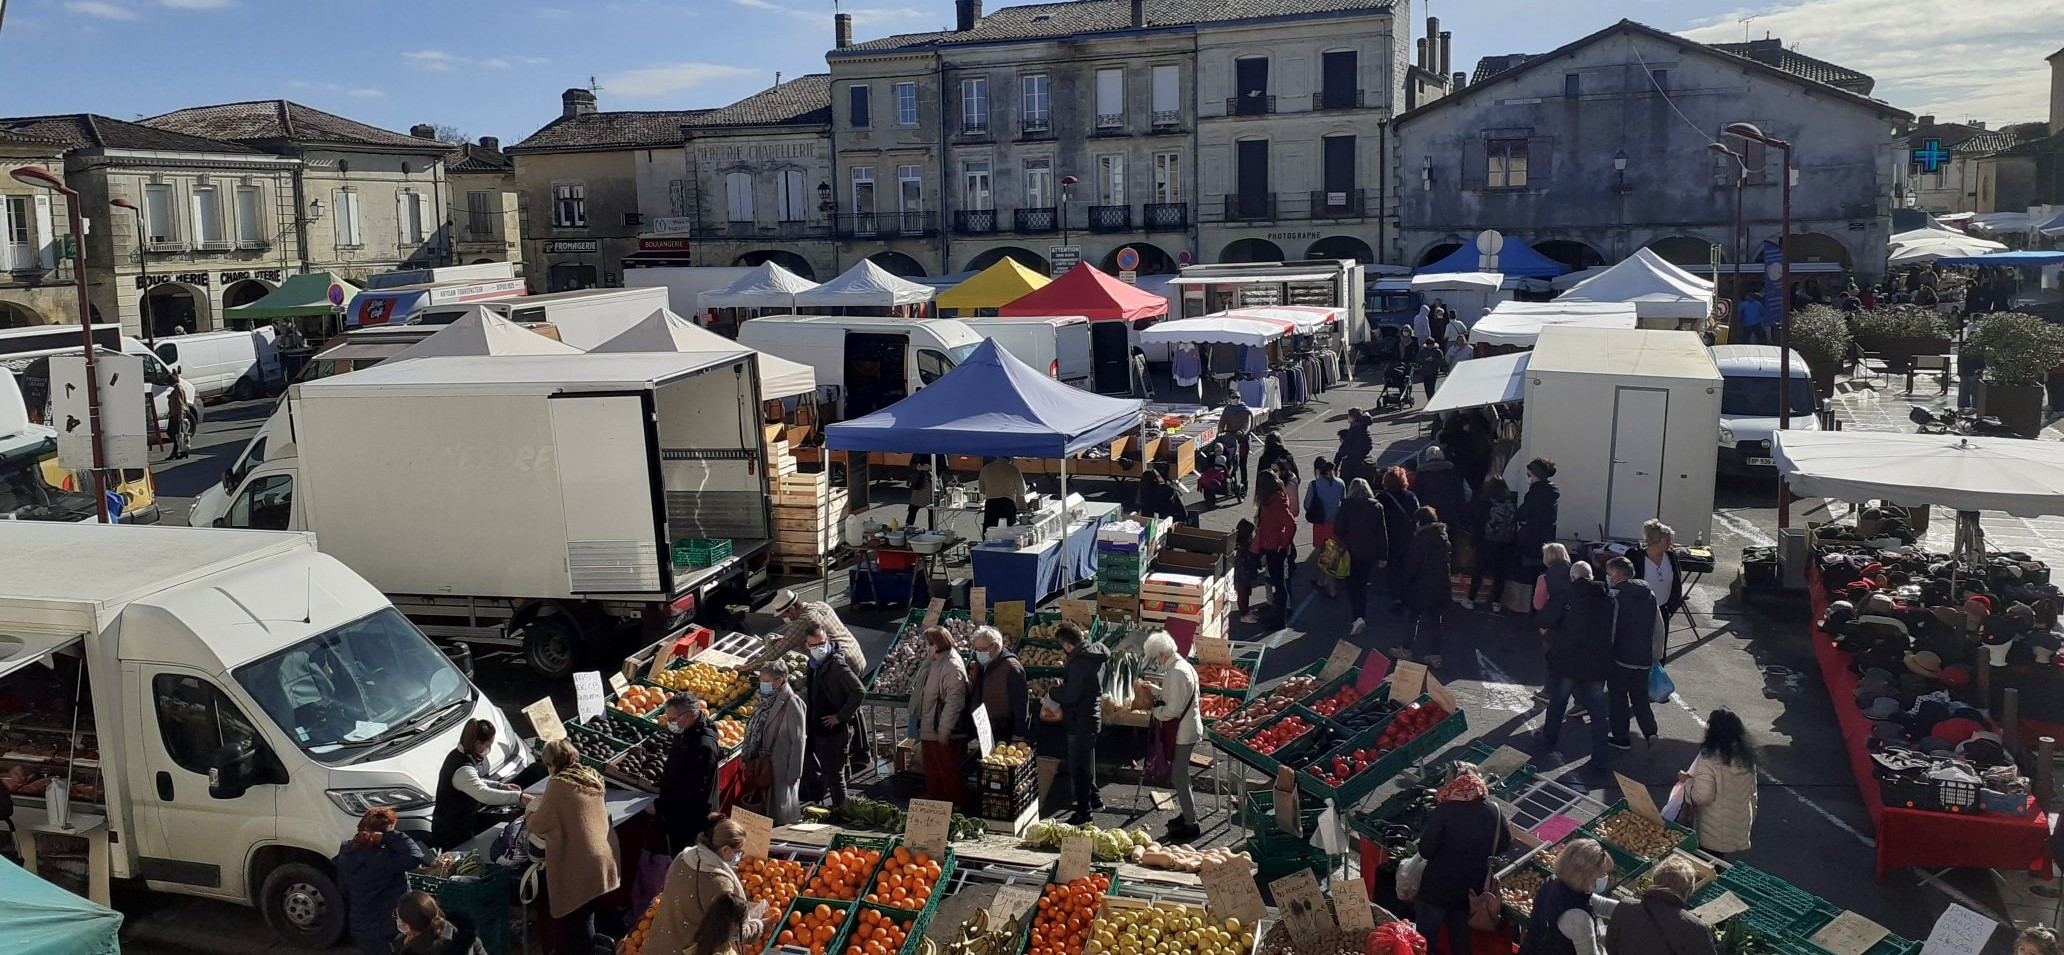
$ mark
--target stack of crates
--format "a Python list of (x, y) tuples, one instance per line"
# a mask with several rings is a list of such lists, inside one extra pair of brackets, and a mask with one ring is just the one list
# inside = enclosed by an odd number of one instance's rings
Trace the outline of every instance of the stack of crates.
[(833, 489), (825, 472), (780, 474), (774, 478), (774, 525), (773, 562), (781, 565), (818, 567), (840, 544), (841, 527), (846, 516), (848, 495), (844, 489)]
[(1097, 566), (1098, 615), (1107, 619), (1133, 621), (1141, 619), (1141, 596), (1143, 580), (1166, 528), (1165, 521), (1134, 515), (1125, 522), (1106, 526), (1097, 531)]

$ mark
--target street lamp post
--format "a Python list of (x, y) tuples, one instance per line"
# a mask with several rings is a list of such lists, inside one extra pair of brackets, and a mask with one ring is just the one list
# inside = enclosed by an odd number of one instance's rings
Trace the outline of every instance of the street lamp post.
[(73, 262), (79, 319), (85, 358), (85, 385), (89, 404), (88, 427), (92, 453), (92, 470), (97, 512), (100, 523), (109, 523), (105, 474), (105, 459), (101, 433), (101, 419), (97, 374), (83, 239), (84, 232), (78, 193), (69, 187), (56, 175), (39, 166), (24, 166), (11, 171), (12, 178), (25, 184), (55, 191), (65, 197), (74, 256)]
[(152, 287), (149, 277), (146, 245), (147, 241), (145, 219), (143, 209), (126, 198), (117, 197), (109, 201), (113, 207), (129, 209), (135, 214), (138, 226), (137, 235), (138, 258), (143, 290), (140, 305), (141, 318), (148, 345), (155, 350), (155, 328), (149, 299)]
[(1067, 222), (1067, 214), (1070, 188), (1079, 182), (1078, 178), (1073, 176), (1063, 176), (1059, 181), (1060, 190), (1059, 223), (1063, 236), (1063, 247), (1069, 246), (1069, 234)]
[[(1733, 231), (1733, 249), (1734, 279), (1732, 291), (1735, 301), (1739, 301), (1742, 296), (1741, 283), (1741, 271), (1745, 230), (1743, 218), (1743, 187), (1747, 174), (1746, 159), (1742, 154), (1721, 143), (1713, 142), (1708, 147), (1710, 151), (1728, 156), (1733, 160), (1737, 168), (1735, 188), (1735, 211)], [(1719, 276), (1716, 268), (1714, 277), (1717, 289)]]
[[(1776, 278), (1778, 289), (1777, 343), (1780, 350), (1779, 373), (1780, 389), (1779, 412), (1779, 431), (1789, 430), (1790, 411), (1789, 290), (1788, 286), (1789, 256), (1784, 244), (1789, 239), (1791, 219), (1792, 167), (1790, 163), (1792, 146), (1789, 142), (1767, 136), (1756, 125), (1748, 123), (1731, 123), (1722, 130), (1725, 135), (1777, 148), (1781, 154), (1782, 220)], [(1781, 530), (1790, 526), (1790, 490), (1780, 473), (1778, 526)]]

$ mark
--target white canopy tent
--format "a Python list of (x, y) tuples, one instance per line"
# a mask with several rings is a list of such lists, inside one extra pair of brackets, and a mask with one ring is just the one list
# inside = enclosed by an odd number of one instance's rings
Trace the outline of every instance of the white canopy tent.
[(1633, 303), (1639, 319), (1700, 319), (1711, 315), (1716, 289), (1712, 282), (1697, 277), (1664, 259), (1652, 250), (1644, 248), (1619, 263), (1579, 283), (1557, 298), (1555, 302)]
[(1313, 306), (1256, 306), (1227, 310), (1214, 315), (1228, 317), (1253, 318), (1291, 323), (1297, 334), (1310, 335), (1319, 333), (1328, 326), (1336, 323), (1345, 310), (1337, 307)]
[(1889, 242), (1888, 265), (1912, 265), (1939, 259), (1980, 255), (2006, 250), (2005, 244), (1950, 230), (1925, 228), (1894, 235)]
[(726, 308), (781, 309), (793, 311), (801, 293), (817, 288), (817, 284), (792, 273), (772, 261), (761, 264), (726, 288), (698, 293), (698, 306), (702, 309)]
[(1559, 300), (1550, 302), (1501, 302), (1470, 329), (1470, 342), (1480, 344), (1532, 347), (1543, 329), (1551, 327), (1575, 327), (1631, 329), (1637, 327), (1637, 311), (1634, 303), (1572, 302)]
[(934, 288), (898, 277), (868, 259), (863, 259), (840, 276), (796, 295), (794, 304), (799, 307), (893, 307), (931, 302), (938, 292)]
[(1474, 291), (1487, 293), (1496, 292), (1502, 287), (1505, 277), (1498, 273), (1474, 272), (1415, 274), (1411, 279), (1411, 289), (1416, 292), (1445, 291)]
[(1848, 431), (1787, 431), (1777, 432), (1772, 446), (1775, 464), (1796, 493), (1850, 502), (1881, 500), (1904, 506), (1937, 505), (1960, 511), (1995, 510), (2022, 517), (2064, 515), (2064, 443), (2005, 438)]
[[(751, 350), (734, 341), (702, 328), (667, 309), (658, 309), (635, 325), (593, 349), (593, 353), (641, 352), (731, 353)], [(762, 352), (753, 352), (764, 400), (813, 394), (816, 386), (812, 367)]]
[(1209, 316), (1156, 323), (1139, 333), (1141, 343), (1158, 343), (1231, 344), (1260, 347), (1278, 340), (1296, 329), (1289, 321), (1251, 317), (1240, 317), (1225, 312)]
[(496, 314), (483, 306), (473, 304), (462, 316), (387, 360), (394, 361), (441, 356), (580, 354), (580, 349), (526, 328)]
[(1528, 366), (1532, 352), (1516, 352), (1467, 360), (1454, 366), (1423, 410), (1426, 414), (1438, 414), (1450, 411), (1521, 401), (1523, 397)]

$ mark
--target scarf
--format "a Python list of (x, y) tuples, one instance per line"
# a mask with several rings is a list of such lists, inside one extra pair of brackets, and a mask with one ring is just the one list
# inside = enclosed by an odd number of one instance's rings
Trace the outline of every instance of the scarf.
[(1464, 772), (1438, 790), (1437, 799), (1441, 803), (1454, 802), (1481, 801), (1488, 797), (1488, 788), (1482, 777), (1472, 772)]
[(604, 786), (603, 781), (597, 771), (583, 764), (577, 763), (553, 775), (555, 778), (581, 790), (594, 793), (602, 793)]

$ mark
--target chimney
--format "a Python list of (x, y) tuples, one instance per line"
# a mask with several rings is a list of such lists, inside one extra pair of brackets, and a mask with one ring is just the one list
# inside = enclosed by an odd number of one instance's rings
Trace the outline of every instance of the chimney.
[(434, 140), (436, 137), (436, 130), (433, 124), (416, 124), (410, 128), (410, 135), (416, 138), (429, 139)]
[(982, 0), (956, 0), (956, 31), (965, 32), (975, 29), (980, 23), (983, 15), (982, 6)]
[(1422, 68), (1432, 72), (1444, 72), (1439, 69), (1438, 58), (1437, 38), (1440, 27), (1439, 17), (1427, 16), (1426, 21), (1425, 49), (1420, 64)]
[(582, 88), (569, 88), (562, 93), (562, 119), (597, 113), (597, 100), (593, 91)]
[(1919, 125), (1922, 127), (1928, 127), (1936, 125), (1936, 116), (1931, 114), (1919, 116)]
[(1415, 65), (1422, 69), (1431, 69), (1428, 65), (1428, 39), (1423, 37), (1416, 40), (1416, 54)]
[(2064, 130), (2064, 49), (2048, 56), (2047, 60), (2051, 67), (2051, 83), (2048, 122), (2048, 131), (2053, 134)]
[(478, 143), (479, 147), (491, 151), (500, 152), (499, 137), (484, 136), (479, 138)]
[(1145, 0), (1131, 0), (1131, 24), (1135, 29), (1146, 27)]
[(1451, 46), (1452, 32), (1444, 31), (1438, 34), (1438, 55), (1439, 65), (1435, 72), (1445, 75), (1451, 72)]
[(835, 15), (835, 47), (839, 49), (847, 48), (852, 44), (853, 22), (852, 14), (842, 12)]
[(1976, 129), (1983, 130), (1987, 130), (1987, 122), (1978, 120), (1968, 120), (1966, 124)]
[(1457, 91), (1462, 90), (1467, 84), (1469, 75), (1465, 72), (1457, 71), (1452, 74), (1452, 80), (1451, 89)]

